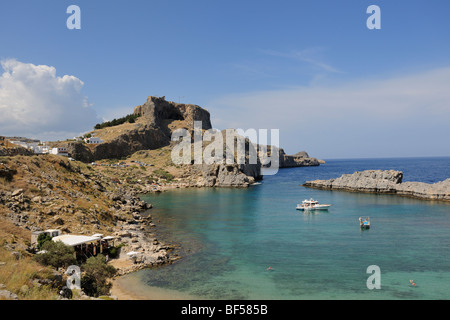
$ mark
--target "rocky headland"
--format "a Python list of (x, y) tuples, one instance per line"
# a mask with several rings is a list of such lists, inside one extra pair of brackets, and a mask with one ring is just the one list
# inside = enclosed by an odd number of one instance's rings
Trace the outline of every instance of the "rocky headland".
[(164, 97), (159, 97), (149, 96), (146, 102), (142, 105), (135, 107), (133, 113), (137, 117), (135, 123), (128, 123), (95, 130), (91, 132), (92, 135), (102, 139), (103, 143), (92, 145), (76, 142), (68, 143), (68, 151), (75, 159), (86, 162), (90, 162), (105, 159), (118, 159), (129, 156), (138, 151), (143, 150), (153, 150), (170, 145), (172, 133), (176, 130), (182, 128), (192, 131), (194, 128), (194, 121), (201, 121), (203, 130), (211, 129), (210, 115), (208, 111), (196, 105), (190, 104), (184, 104), (166, 101)]
[(194, 121), (200, 121), (202, 125), (202, 131), (212, 129), (210, 115), (208, 111), (196, 105), (178, 103), (166, 101), (164, 97), (158, 97), (150, 96), (144, 104), (134, 108), (133, 114), (137, 117), (135, 123), (126, 123), (121, 125), (95, 130), (89, 134), (102, 139), (103, 143), (92, 145), (79, 142), (71, 142), (67, 144), (69, 154), (78, 161), (89, 162), (110, 159), (121, 159), (133, 157), (154, 163), (159, 162), (163, 168), (176, 177), (183, 178), (186, 186), (211, 187), (245, 187), (253, 182), (262, 178), (259, 163), (253, 164), (247, 163), (219, 164), (207, 165), (190, 163), (188, 164), (174, 165), (169, 156), (176, 142), (171, 140), (174, 130), (185, 129), (193, 136), (194, 126)]
[(283, 149), (279, 149), (280, 159), (280, 168), (302, 167), (309, 166), (318, 166), (325, 163), (325, 161), (316, 158), (310, 157), (306, 151), (302, 151), (297, 153), (293, 155), (286, 155)]
[(320, 189), (331, 190), (340, 190), (358, 192), (385, 194), (393, 194), (410, 197), (428, 200), (437, 200), (450, 201), (450, 179), (431, 184), (420, 182), (402, 182), (403, 178), (403, 172), (392, 170), (365, 170), (367, 171), (356, 172), (352, 174), (344, 174), (340, 177), (335, 179), (307, 181), (303, 186)]
[[(232, 163), (198, 164), (192, 163), (175, 166), (171, 165), (171, 159), (167, 157), (167, 152), (171, 151), (176, 143), (170, 139), (175, 130), (184, 129), (194, 136), (194, 121), (200, 121), (202, 125), (202, 133), (212, 128), (209, 112), (199, 106), (191, 104), (185, 104), (166, 101), (164, 97), (158, 97), (150, 96), (144, 104), (134, 108), (133, 114), (137, 119), (132, 123), (125, 123), (120, 125), (94, 130), (90, 134), (101, 139), (102, 143), (93, 145), (77, 142), (71, 142), (64, 144), (72, 158), (84, 162), (90, 162), (108, 159), (117, 159), (132, 158), (137, 154), (139, 159), (146, 154), (146, 160), (161, 161), (160, 153), (150, 152), (151, 151), (162, 150), (166, 152), (163, 156), (165, 164), (163, 168), (176, 177), (183, 177), (188, 186), (209, 187), (246, 187), (262, 178), (261, 171), (262, 163), (258, 160), (255, 164), (248, 161), (239, 164), (237, 160)], [(286, 155), (282, 148), (275, 150), (279, 157), (279, 167), (317, 166), (325, 162), (311, 157), (304, 151), (293, 155)], [(246, 137), (245, 142), (247, 160), (251, 148), (259, 152), (260, 147), (252, 143)], [(234, 129), (222, 130), (223, 141), (226, 142), (226, 133), (231, 132), (237, 134)], [(227, 150), (224, 146), (223, 160), (227, 155)], [(204, 141), (202, 146), (203, 150), (207, 147), (208, 143)], [(234, 160), (238, 159), (234, 154)]]

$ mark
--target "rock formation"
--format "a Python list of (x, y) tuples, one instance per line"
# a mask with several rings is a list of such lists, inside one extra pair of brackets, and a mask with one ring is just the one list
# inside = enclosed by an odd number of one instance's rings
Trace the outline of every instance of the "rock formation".
[(93, 161), (102, 159), (115, 158), (119, 159), (130, 155), (140, 150), (151, 150), (160, 148), (170, 144), (172, 132), (179, 128), (185, 128), (189, 130), (193, 130), (194, 121), (202, 121), (203, 129), (207, 130), (211, 128), (210, 115), (208, 111), (196, 105), (188, 104), (183, 104), (167, 101), (163, 98), (150, 96), (144, 104), (134, 109), (134, 114), (140, 116), (136, 122), (123, 125), (96, 130), (92, 134), (104, 140), (104, 143), (90, 146), (82, 143), (68, 143), (68, 153), (74, 158), (83, 161)]
[(389, 170), (367, 170), (360, 172), (356, 172), (352, 174), (344, 174), (340, 177), (336, 179), (307, 181), (303, 186), (321, 189), (339, 190), (374, 193), (394, 194), (429, 200), (441, 200), (450, 201), (450, 178), (443, 181), (431, 184), (420, 182), (402, 182), (403, 174), (401, 171)]
[(286, 155), (283, 149), (280, 149), (280, 168), (298, 167), (311, 166), (318, 166), (321, 164), (326, 163), (322, 160), (310, 157), (306, 151), (302, 151), (297, 153), (293, 155)]
[[(279, 159), (279, 168), (303, 167), (308, 166), (318, 166), (325, 163), (325, 161), (316, 158), (310, 157), (306, 151), (302, 151), (297, 153), (293, 155), (287, 155), (283, 148), (277, 148), (273, 146), (268, 146), (267, 154), (270, 158), (272, 152), (277, 152)], [(264, 163), (264, 167), (270, 167), (272, 162), (265, 161), (261, 161)]]
[[(190, 104), (181, 104), (168, 101), (164, 99), (150, 96), (144, 105), (135, 107), (134, 114), (138, 117), (136, 122), (97, 130), (92, 133), (105, 142), (97, 145), (89, 145), (78, 142), (72, 142), (68, 144), (68, 152), (74, 159), (86, 162), (114, 158), (118, 159), (129, 156), (136, 152), (143, 150), (153, 150), (168, 146), (173, 147), (175, 142), (171, 142), (172, 134), (176, 129), (186, 129), (194, 137), (194, 121), (201, 121), (203, 131), (212, 129), (209, 112), (199, 106)], [(191, 170), (191, 174), (195, 174), (200, 177), (196, 186), (247, 186), (253, 182), (262, 178), (260, 171), (260, 162), (252, 164), (248, 162), (241, 164), (236, 161), (232, 164), (195, 165), (195, 170)], [(247, 138), (245, 144), (246, 148), (254, 148)], [(207, 146), (209, 142), (203, 142), (203, 149)], [(222, 134), (225, 144), (225, 129)], [(224, 148), (224, 156), (226, 156), (226, 148)]]
[[(257, 145), (253, 144), (249, 139), (239, 135), (236, 130), (232, 129), (226, 129), (228, 130), (216, 131), (217, 137), (221, 139), (221, 144), (215, 144), (214, 154), (213, 157), (217, 157), (218, 160), (211, 164), (204, 163), (200, 164), (194, 164), (190, 174), (198, 177), (196, 180), (196, 186), (203, 187), (246, 187), (258, 180), (262, 179), (260, 159), (257, 156)], [(204, 140), (203, 145), (204, 156), (206, 156), (206, 150), (213, 146), (210, 142)], [(233, 141), (234, 146), (227, 146), (227, 142)]]
[[(201, 121), (203, 125), (203, 129), (207, 130), (212, 128), (210, 119), (210, 115), (208, 111), (196, 105), (190, 104), (184, 104), (166, 101), (164, 97), (161, 98), (150, 96), (145, 104), (138, 106), (134, 109), (134, 114), (147, 118), (149, 123), (151, 123), (163, 130), (168, 129), (168, 124), (175, 120), (184, 121), (188, 128), (193, 129), (193, 121)], [(170, 141), (170, 134), (169, 139)]]

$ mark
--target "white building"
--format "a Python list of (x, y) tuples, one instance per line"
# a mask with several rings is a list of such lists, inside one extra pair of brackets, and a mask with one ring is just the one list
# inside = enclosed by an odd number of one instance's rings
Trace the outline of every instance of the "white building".
[(29, 147), (27, 143), (22, 141), (12, 140), (10, 140), (10, 143), (20, 146), (24, 148), (28, 148)]
[(46, 154), (50, 153), (51, 149), (51, 147), (44, 145), (38, 145), (33, 148), (33, 152), (36, 154)]
[(48, 230), (32, 232), (31, 238), (31, 242), (33, 245), (37, 245), (38, 241), (37, 241), (40, 234), (44, 233), (53, 238), (61, 235), (61, 231), (56, 229), (48, 229)]
[(68, 152), (66, 147), (59, 147), (55, 148), (52, 148), (50, 152), (51, 154), (64, 156), (68, 156)]
[(85, 142), (89, 144), (98, 144), (103, 143), (103, 140), (99, 139), (101, 138), (95, 137), (91, 137), (89, 138), (85, 138)]

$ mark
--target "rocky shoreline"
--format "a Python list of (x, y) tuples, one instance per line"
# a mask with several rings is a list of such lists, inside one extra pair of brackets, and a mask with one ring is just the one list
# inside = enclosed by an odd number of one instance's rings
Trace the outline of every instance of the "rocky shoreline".
[[(21, 237), (15, 236), (13, 240), (5, 240), (4, 247), (11, 252), (33, 252), (33, 246), (30, 242), (31, 232), (49, 229), (59, 229), (64, 234), (90, 235), (97, 233), (115, 237), (115, 244), (120, 246), (120, 256), (115, 259), (110, 259), (110, 263), (116, 267), (118, 276), (142, 269), (171, 263), (179, 258), (176, 254), (171, 254), (174, 247), (158, 239), (154, 231), (155, 226), (152, 220), (151, 211), (152, 205), (140, 199), (141, 194), (163, 191), (169, 186), (156, 187), (152, 184), (135, 184), (119, 179), (120, 168), (112, 174), (99, 170), (95, 170), (87, 165), (55, 156), (16, 156), (1, 159), (0, 168), (0, 223), (4, 221), (24, 231)], [(142, 169), (123, 170), (126, 176), (141, 175)], [(132, 251), (137, 252), (136, 259), (130, 259), (127, 253)]]
[(404, 172), (392, 170), (367, 170), (360, 172), (356, 172), (352, 174), (344, 174), (340, 177), (335, 179), (307, 181), (302, 186), (327, 190), (339, 190), (370, 193), (385, 194), (393, 194), (427, 200), (435, 200), (450, 201), (450, 178), (443, 181), (431, 184), (420, 182), (402, 182)]
[[(135, 190), (131, 190), (116, 193), (111, 195), (119, 212), (124, 213), (117, 222), (113, 235), (116, 241), (125, 246), (120, 251), (119, 258), (111, 260), (111, 264), (116, 267), (117, 272), (115, 276), (120, 276), (146, 268), (154, 267), (172, 263), (180, 258), (176, 255), (170, 254), (175, 247), (163, 242), (157, 238), (153, 231), (155, 227), (150, 211), (152, 205), (140, 199)], [(132, 258), (126, 254), (130, 252), (136, 252), (138, 253)]]

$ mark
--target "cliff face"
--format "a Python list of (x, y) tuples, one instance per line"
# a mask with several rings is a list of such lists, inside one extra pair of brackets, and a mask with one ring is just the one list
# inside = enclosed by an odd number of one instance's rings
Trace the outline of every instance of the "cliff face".
[(401, 171), (389, 170), (367, 170), (360, 172), (356, 172), (352, 174), (345, 174), (336, 179), (324, 180), (307, 181), (304, 186), (321, 189), (341, 190), (362, 192), (375, 193), (394, 194), (430, 200), (441, 200), (450, 201), (450, 179), (433, 184), (418, 182), (402, 182), (403, 174)]
[(101, 144), (90, 146), (78, 143), (68, 143), (68, 151), (75, 159), (83, 161), (93, 161), (103, 159), (120, 158), (128, 156), (140, 150), (153, 150), (169, 145), (171, 141), (171, 136), (173, 131), (179, 128), (185, 128), (189, 130), (193, 130), (194, 121), (202, 121), (203, 129), (211, 129), (210, 115), (208, 111), (198, 106), (190, 104), (183, 104), (167, 101), (163, 98), (150, 96), (144, 104), (134, 109), (134, 114), (140, 116), (135, 123), (127, 123), (122, 125), (96, 130), (92, 134), (105, 141)]
[[(30, 150), (15, 144), (11, 143), (6, 137), (0, 136), (0, 156), (5, 156), (26, 155), (31, 155), (34, 153)], [(27, 138), (23, 138), (21, 139), (25, 139)]]
[[(219, 136), (221, 135), (223, 141), (221, 159), (223, 159), (220, 163), (196, 165), (194, 165), (199, 172), (200, 177), (197, 181), (197, 185), (209, 187), (215, 186), (222, 187), (245, 187), (257, 181), (262, 179), (261, 168), (261, 162), (257, 156), (257, 145), (253, 144), (249, 139), (239, 136), (235, 130), (229, 129), (220, 132)], [(227, 149), (226, 140), (232, 141), (237, 144), (233, 154)], [(241, 139), (243, 148), (238, 152), (237, 141)], [(226, 163), (227, 156), (234, 161), (232, 163)], [(256, 158), (256, 162), (250, 158), (253, 153)], [(205, 143), (204, 148), (206, 149), (209, 144)], [(240, 151), (242, 154), (238, 155)]]
[(174, 121), (184, 121), (187, 129), (193, 129), (193, 121), (202, 121), (203, 129), (207, 130), (212, 128), (210, 119), (210, 115), (208, 111), (196, 105), (190, 104), (182, 104), (169, 101), (166, 101), (164, 97), (161, 98), (150, 96), (147, 101), (147, 102), (140, 106), (137, 106), (134, 110), (134, 114), (146, 118), (148, 123), (154, 124), (157, 127), (162, 130), (167, 131), (166, 133), (172, 133), (166, 129), (168, 129), (168, 124)]

